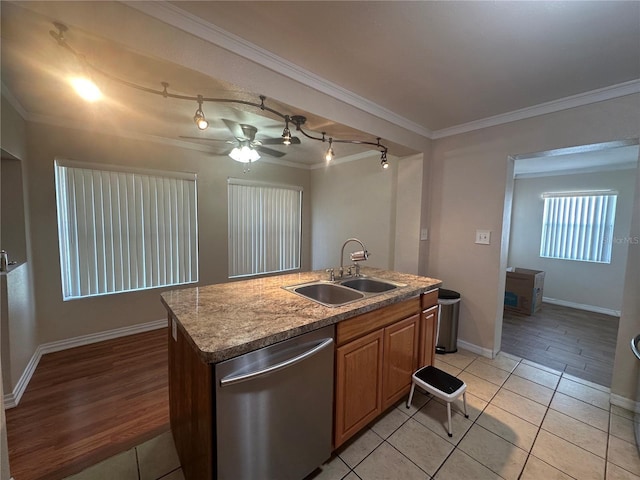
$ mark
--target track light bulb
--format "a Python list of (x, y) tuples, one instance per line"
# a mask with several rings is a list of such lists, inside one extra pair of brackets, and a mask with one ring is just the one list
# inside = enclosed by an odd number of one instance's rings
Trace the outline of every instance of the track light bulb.
[(208, 127), (208, 122), (205, 117), (203, 112), (201, 110), (197, 110), (195, 115), (194, 116), (194, 121), (198, 129), (203, 130), (207, 129)]
[(389, 165), (387, 161), (387, 152), (385, 149), (381, 154), (381, 165), (383, 169), (388, 169)]
[(290, 145), (291, 143), (291, 135), (290, 130), (287, 125), (285, 127), (282, 134), (283, 142), (284, 145)]
[(325, 156), (325, 160), (328, 162), (330, 162), (334, 157), (334, 152), (332, 148), (332, 139), (329, 139), (329, 147), (326, 152)]
[(80, 97), (89, 102), (94, 102), (102, 98), (102, 94), (100, 90), (93, 81), (87, 78), (81, 77), (76, 77), (69, 80), (71, 84)]
[(198, 107), (194, 115), (194, 121), (198, 129), (203, 130), (207, 129), (209, 124), (202, 110), (203, 99), (201, 95), (198, 95)]

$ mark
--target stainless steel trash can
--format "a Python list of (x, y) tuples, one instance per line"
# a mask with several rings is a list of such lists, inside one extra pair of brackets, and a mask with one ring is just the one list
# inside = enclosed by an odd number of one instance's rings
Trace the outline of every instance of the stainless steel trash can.
[(440, 288), (438, 296), (438, 303), (440, 306), (439, 319), (438, 336), (436, 344), (436, 353), (440, 354), (453, 353), (457, 352), (457, 340), (459, 316), (459, 307), (461, 296), (459, 292)]

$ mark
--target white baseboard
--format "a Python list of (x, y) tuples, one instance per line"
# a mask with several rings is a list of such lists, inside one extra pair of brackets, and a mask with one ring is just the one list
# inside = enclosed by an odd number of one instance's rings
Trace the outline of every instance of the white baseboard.
[(68, 339), (51, 342), (39, 345), (36, 349), (14, 389), (13, 392), (5, 394), (3, 398), (5, 409), (13, 408), (17, 406), (29, 383), (37, 367), (42, 355), (55, 352), (117, 338), (163, 328), (167, 326), (167, 319), (148, 322), (97, 333), (85, 335)]
[(543, 302), (546, 303), (558, 305), (596, 313), (599, 313), (612, 316), (618, 317), (622, 316), (620, 311), (606, 308), (566, 301), (552, 298), (548, 297), (543, 297)]
[(487, 358), (494, 358), (495, 356), (492, 350), (472, 344), (468, 342), (457, 339), (457, 347), (462, 349), (467, 350)]
[(612, 405), (616, 405), (625, 409), (636, 413), (636, 417), (640, 412), (640, 403), (628, 398), (616, 394), (610, 393), (610, 402)]

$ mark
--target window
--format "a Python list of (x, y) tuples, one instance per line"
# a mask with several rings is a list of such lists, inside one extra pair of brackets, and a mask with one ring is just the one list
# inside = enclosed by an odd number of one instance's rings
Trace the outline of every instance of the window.
[(233, 179), (228, 179), (229, 278), (300, 269), (302, 187), (272, 185)]
[(58, 159), (55, 164), (59, 241), (63, 296), (64, 300), (195, 282), (198, 280), (198, 255), (197, 236), (196, 179), (194, 174), (136, 170), (120, 167), (96, 166)]
[(576, 192), (543, 194), (544, 208), (540, 254), (542, 257), (604, 263), (611, 263), (612, 238), (615, 219), (617, 192), (605, 191), (607, 192), (588, 192), (582, 193)]

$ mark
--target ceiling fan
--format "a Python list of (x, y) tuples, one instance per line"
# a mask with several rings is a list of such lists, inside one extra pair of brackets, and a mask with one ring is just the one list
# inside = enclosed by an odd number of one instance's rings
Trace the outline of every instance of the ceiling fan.
[[(258, 160), (260, 157), (259, 153), (279, 158), (287, 154), (264, 146), (265, 145), (287, 145), (285, 137), (268, 138), (260, 140), (255, 139), (257, 128), (251, 125), (245, 124), (240, 124), (232, 120), (222, 119), (226, 126), (235, 138), (235, 141), (202, 137), (182, 136), (180, 138), (208, 141), (223, 141), (227, 143), (237, 145), (227, 154), (236, 161), (247, 163)], [(300, 144), (300, 139), (296, 137), (289, 137), (289, 144)]]

